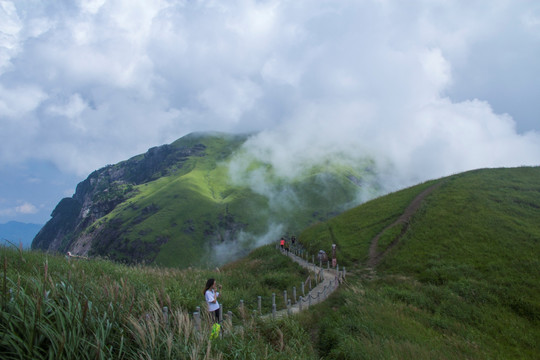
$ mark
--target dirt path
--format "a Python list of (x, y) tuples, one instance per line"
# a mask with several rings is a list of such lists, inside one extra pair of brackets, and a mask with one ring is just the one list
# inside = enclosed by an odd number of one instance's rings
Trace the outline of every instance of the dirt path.
[[(403, 214), (393, 223), (388, 226), (372, 239), (369, 251), (369, 257), (366, 268), (373, 269), (382, 259), (399, 241), (408, 229), (410, 220), (419, 208), (422, 202), (425, 198), (442, 184), (441, 180), (422, 192), (413, 199), (413, 200), (405, 210)], [(377, 252), (378, 241), (384, 232), (399, 224), (404, 224), (400, 235), (396, 237), (384, 252)]]

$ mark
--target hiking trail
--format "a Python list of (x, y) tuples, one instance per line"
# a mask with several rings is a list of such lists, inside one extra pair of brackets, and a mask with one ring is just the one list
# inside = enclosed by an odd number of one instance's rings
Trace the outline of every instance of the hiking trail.
[[(439, 181), (426, 189), (416, 196), (408, 206), (400, 217), (391, 224), (386, 227), (374, 237), (371, 241), (368, 260), (365, 267), (368, 273), (368, 277), (372, 277), (376, 273), (374, 269), (386, 255), (391, 250), (397, 245), (410, 226), (410, 221), (411, 219), (420, 207), (425, 198), (440, 186), (444, 182)], [(378, 243), (379, 240), (384, 233), (391, 228), (402, 223), (404, 225), (400, 233), (390, 244), (384, 251), (380, 252), (377, 251)]]

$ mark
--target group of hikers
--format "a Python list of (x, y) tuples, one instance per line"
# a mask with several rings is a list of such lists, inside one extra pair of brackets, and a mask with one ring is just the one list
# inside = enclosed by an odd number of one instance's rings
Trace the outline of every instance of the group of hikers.
[(293, 236), (291, 236), (290, 242), (285, 239), (285, 237), (281, 237), (280, 242), (279, 240), (280, 249), (283, 251), (289, 252), (292, 247), (293, 249), (296, 245), (296, 238), (293, 234)]

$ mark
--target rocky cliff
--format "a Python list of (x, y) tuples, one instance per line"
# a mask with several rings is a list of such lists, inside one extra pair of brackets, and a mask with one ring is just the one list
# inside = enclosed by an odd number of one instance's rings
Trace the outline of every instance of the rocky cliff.
[[(98, 220), (111, 212), (119, 204), (135, 194), (134, 185), (140, 185), (166, 175), (173, 166), (175, 171), (181, 169), (186, 160), (192, 156), (204, 156), (205, 146), (197, 143), (190, 146), (182, 146), (178, 147), (167, 145), (151, 148), (145, 154), (137, 156), (115, 165), (109, 165), (90, 174), (87, 179), (78, 184), (75, 194), (70, 198), (62, 199), (51, 214), (51, 218), (33, 240), (32, 249), (39, 249), (57, 252), (65, 252), (78, 242), (79, 246), (75, 251), (82, 255), (87, 255), (91, 248), (92, 236), (84, 236), (84, 231)], [(77, 241), (82, 237), (82, 241)]]

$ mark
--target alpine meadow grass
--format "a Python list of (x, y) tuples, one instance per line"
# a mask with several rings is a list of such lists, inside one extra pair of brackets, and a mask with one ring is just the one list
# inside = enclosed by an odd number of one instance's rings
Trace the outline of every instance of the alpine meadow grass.
[[(102, 259), (67, 259), (61, 256), (7, 247), (0, 247), (1, 280), (0, 351), (2, 359), (396, 359), (536, 359), (540, 351), (540, 229), (538, 222), (540, 207), (540, 168), (528, 168), (476, 170), (431, 181), (381, 197), (310, 227), (298, 234), (298, 239), (309, 253), (316, 254), (321, 248), (331, 255), (331, 244), (337, 244), (337, 264), (348, 267), (346, 280), (327, 300), (291, 317), (275, 320), (258, 317), (258, 296), (262, 301), (262, 313), (270, 313), (273, 293), (279, 308), (285, 305), (281, 294), (285, 289), (289, 294), (310, 276), (309, 272), (280, 254), (272, 244), (258, 248), (239, 260), (215, 269), (179, 269), (142, 265), (125, 265)], [(223, 285), (221, 302), (226, 310), (233, 312), (232, 320), (223, 322), (222, 337), (209, 341), (210, 324), (202, 293), (204, 284), (210, 276)], [(432, 189), (403, 225), (391, 226), (426, 189)], [(375, 247), (377, 254), (385, 254), (369, 267), (371, 242), (378, 234), (379, 240)], [(202, 308), (200, 328), (192, 314), (198, 307)]]

